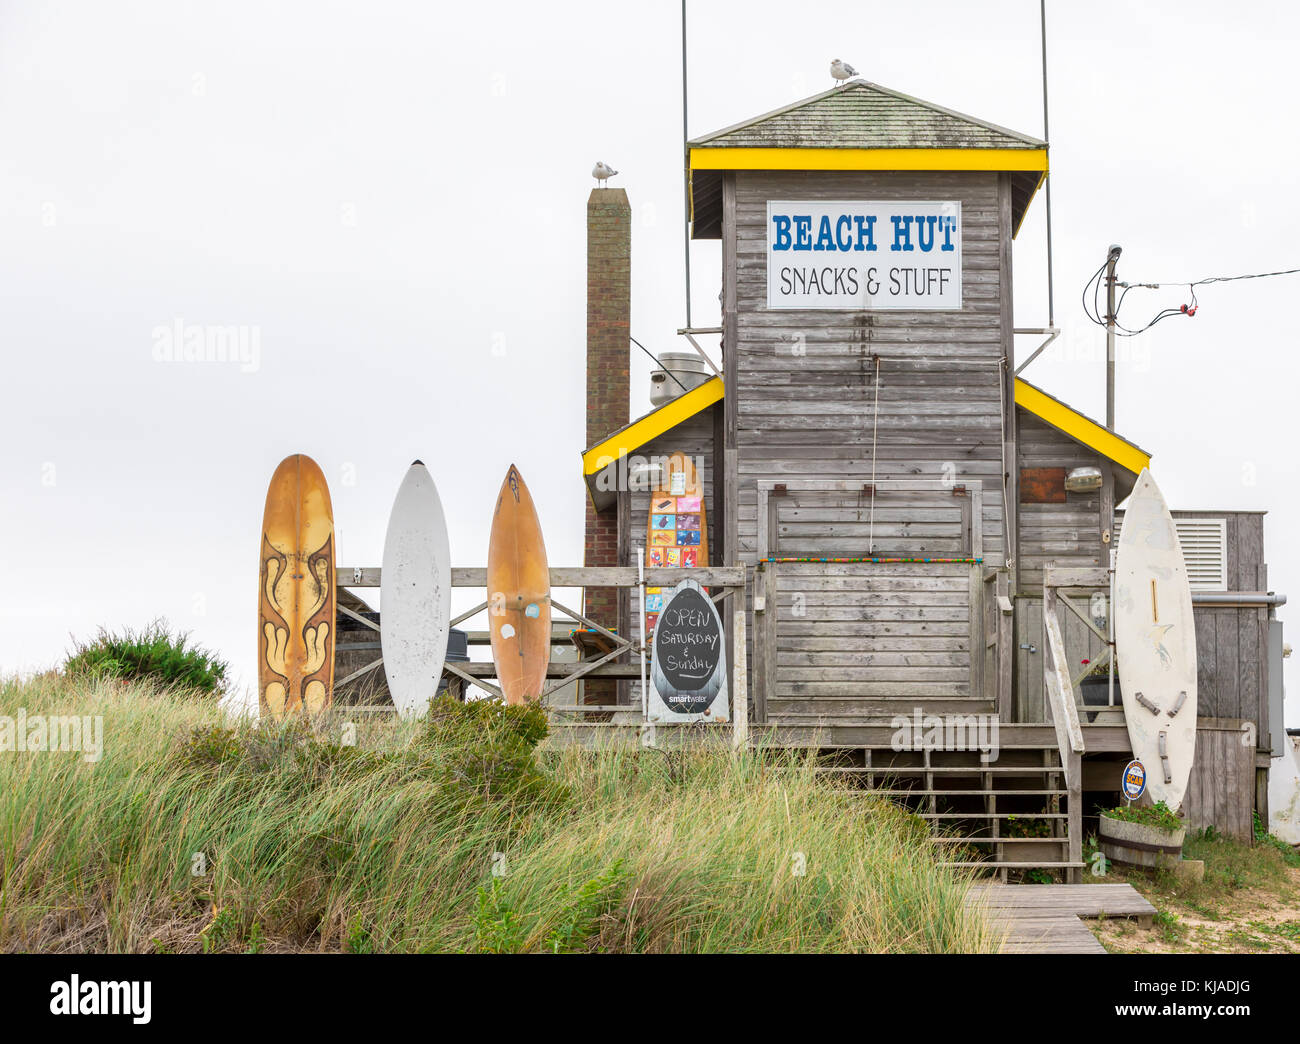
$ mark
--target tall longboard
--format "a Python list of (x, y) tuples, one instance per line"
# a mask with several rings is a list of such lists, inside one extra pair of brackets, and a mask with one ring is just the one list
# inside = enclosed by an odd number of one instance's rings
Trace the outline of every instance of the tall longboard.
[(436, 694), (446, 656), (450, 625), (451, 579), (449, 541), (443, 508), (434, 481), (425, 466), (418, 459), (410, 466), (400, 486), (391, 511), (384, 546), (381, 576), (381, 644), (388, 689), (400, 716), (422, 717)]
[(1147, 790), (1153, 802), (1164, 801), (1171, 810), (1179, 809), (1186, 789), (1195, 752), (1197, 707), (1197, 656), (1190, 584), (1176, 528), (1164, 499), (1148, 471), (1143, 469), (1126, 506), (1116, 559), (1114, 615), (1117, 665), (1128, 732), (1134, 756), (1146, 767)]
[[(674, 453), (668, 458), (658, 485), (652, 493), (647, 523), (646, 566), (652, 568), (689, 568), (709, 565), (708, 534), (704, 490), (691, 457), (682, 453)], [(669, 593), (660, 588), (647, 587), (645, 629), (647, 636), (652, 634)]]
[(280, 463), (271, 480), (266, 497), (260, 559), (258, 623), (258, 665), (260, 714), (276, 718), (295, 713), (316, 713), (328, 707), (332, 699), (335, 659), (336, 582), (333, 514), (326, 480), (319, 466), (306, 455), (292, 455)]
[(551, 648), (551, 612), (549, 571), (541, 527), (531, 494), (513, 463), (502, 485), (493, 513), (487, 563), (487, 589), (491, 647), (500, 685), (508, 704), (520, 704), (537, 698), (544, 689)]

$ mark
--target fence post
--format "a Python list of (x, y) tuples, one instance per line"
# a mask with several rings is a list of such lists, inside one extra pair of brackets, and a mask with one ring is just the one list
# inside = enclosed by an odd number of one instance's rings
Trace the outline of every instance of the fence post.
[(733, 674), (732, 687), (733, 749), (742, 749), (748, 744), (748, 710), (745, 607), (742, 588), (740, 601), (734, 613), (733, 638)]

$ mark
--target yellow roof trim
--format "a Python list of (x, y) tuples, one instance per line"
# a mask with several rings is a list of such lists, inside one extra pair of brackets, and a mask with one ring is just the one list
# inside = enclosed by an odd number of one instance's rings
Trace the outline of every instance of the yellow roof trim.
[(1136, 446), (1025, 381), (1016, 377), (1014, 393), (1015, 404), (1136, 475), (1150, 465), (1150, 455)]
[(1033, 201), (1048, 176), (1048, 172), (1044, 170), (1039, 177), (1029, 198), (1026, 203), (1020, 216), (1020, 220), (1015, 226), (1012, 232), (1012, 239), (1017, 238), (1020, 230), (1027, 216)]
[(1047, 149), (938, 148), (787, 148), (709, 147), (690, 148), (690, 169), (695, 170), (753, 170), (916, 171), (1047, 171)]
[(669, 402), (584, 452), (582, 457), (584, 476), (591, 476), (653, 439), (724, 398), (723, 382), (718, 376), (714, 378)]

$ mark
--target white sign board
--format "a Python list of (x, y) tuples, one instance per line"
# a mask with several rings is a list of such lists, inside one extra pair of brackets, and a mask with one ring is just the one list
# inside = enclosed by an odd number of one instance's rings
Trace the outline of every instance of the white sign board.
[(960, 202), (862, 201), (825, 202), (769, 201), (767, 220), (768, 309), (877, 310), (953, 310), (962, 308), (962, 226)]

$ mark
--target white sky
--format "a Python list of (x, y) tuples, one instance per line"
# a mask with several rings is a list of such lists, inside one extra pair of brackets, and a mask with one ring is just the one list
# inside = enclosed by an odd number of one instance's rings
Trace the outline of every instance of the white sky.
[[(633, 205), (633, 334), (655, 351), (683, 349), (680, 46), (678, 5), (161, 2), (0, 4), (0, 340), (3, 356), (0, 672), (54, 666), (75, 636), (163, 616), (230, 659), (243, 683), (253, 680), (255, 558), (265, 486), (278, 460), (300, 450), (319, 460), (333, 486), (340, 565), (379, 564), (390, 501), (411, 458), (428, 462), (445, 500), (457, 564), (483, 564), (491, 505), (505, 469), (514, 460), (537, 496), (553, 564), (581, 563), (585, 206), (597, 157), (616, 166)], [(1296, 196), (1300, 146), (1294, 72), (1300, 10), (1292, 5), (1175, 2), (1048, 4), (1057, 323), (1066, 333), (1025, 375), (1093, 416), (1104, 416), (1104, 337), (1081, 314), (1078, 293), (1112, 241), (1124, 245), (1120, 278), (1157, 282), (1300, 266)], [(1154, 473), (1174, 508), (1264, 509), (1272, 588), (1300, 599), (1300, 500), (1293, 430), (1298, 276), (1202, 288), (1197, 317), (1171, 319), (1128, 344), (1119, 372), (1118, 429), (1154, 454)], [(827, 88), (830, 57), (851, 61), (868, 79), (1030, 134), (1042, 134), (1037, 2), (695, 2), (691, 6), (691, 135), (707, 132)], [(260, 366), (154, 362), (154, 329), (177, 321), (257, 328)], [(1015, 247), (1017, 326), (1046, 325), (1044, 195), (1039, 194)], [(716, 323), (720, 252), (714, 242), (693, 246), (695, 325)], [(1131, 293), (1122, 319), (1132, 326), (1186, 290)], [(633, 415), (646, 408), (644, 356), (633, 363)]]

